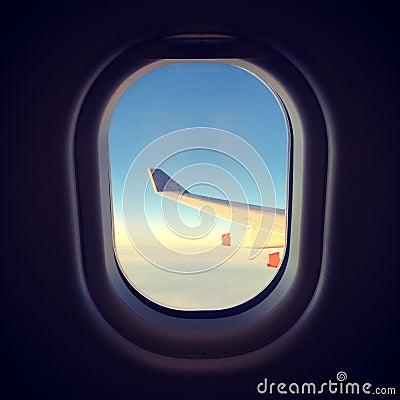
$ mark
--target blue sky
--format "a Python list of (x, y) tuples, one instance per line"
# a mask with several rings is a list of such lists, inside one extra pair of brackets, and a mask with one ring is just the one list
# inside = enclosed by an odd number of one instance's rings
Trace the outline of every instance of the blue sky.
[[(266, 267), (269, 254), (278, 250), (282, 259), (284, 249), (264, 249), (256, 259), (249, 260), (248, 249), (233, 246), (227, 247), (221, 245), (221, 234), (232, 232), (232, 242), (239, 243), (246, 227), (240, 224), (235, 225), (225, 220), (207, 218), (197, 210), (155, 194), (149, 179), (147, 168), (161, 168), (193, 193), (230, 200), (286, 209), (286, 186), (288, 141), (286, 121), (278, 101), (265, 84), (246, 70), (226, 63), (208, 62), (186, 62), (162, 66), (147, 73), (133, 83), (122, 96), (113, 113), (109, 130), (110, 159), (116, 251), (120, 266), (133, 286), (147, 297), (168, 307), (183, 309), (222, 309), (239, 304), (251, 298), (266, 287), (278, 269)], [(171, 211), (173, 216), (179, 215), (185, 226), (185, 232), (205, 227), (206, 236), (199, 240), (187, 239), (175, 235), (164, 212), (174, 205), (179, 208)], [(169, 268), (160, 266), (159, 261), (173, 266), (175, 273)], [(192, 273), (199, 267), (203, 273)], [(194, 269), (187, 274), (188, 264)], [(260, 168), (260, 161), (268, 168)], [(136, 225), (130, 231), (129, 224)], [(221, 291), (222, 284), (227, 290)]]
[[(119, 216), (121, 209), (123, 184), (128, 171), (133, 161), (146, 146), (158, 138), (173, 131), (196, 127), (210, 127), (224, 130), (239, 136), (254, 147), (266, 164), (271, 174), (276, 190), (276, 207), (285, 209), (286, 199), (287, 127), (281, 108), (273, 94), (258, 78), (241, 68), (228, 64), (209, 62), (188, 62), (164, 66), (147, 73), (139, 79), (124, 93), (116, 107), (111, 120), (109, 135), (113, 198), (115, 211)], [(237, 175), (243, 175), (243, 169), (220, 154), (210, 151), (191, 150), (184, 154), (174, 155), (162, 166), (169, 175), (192, 163), (203, 162), (213, 162)], [(256, 192), (254, 197), (250, 186), (244, 191), (248, 192), (249, 202), (258, 203)], [(203, 194), (215, 194), (215, 189), (207, 193), (207, 188), (202, 187)], [(243, 180), (242, 185), (247, 186)]]

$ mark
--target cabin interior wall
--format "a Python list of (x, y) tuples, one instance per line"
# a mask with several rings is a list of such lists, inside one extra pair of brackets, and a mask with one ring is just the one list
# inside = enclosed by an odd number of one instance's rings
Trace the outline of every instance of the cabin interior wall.
[[(398, 140), (399, 78), (398, 26), (393, 9), (384, 1), (373, 7), (359, 2), (313, 2), (273, 3), (252, 1), (223, 7), (214, 2), (166, 4), (159, 10), (152, 4), (138, 6), (135, 2), (114, 1), (95, 5), (75, 2), (15, 4), (4, 10), (1, 27), (1, 99), (3, 187), (2, 260), (1, 298), (3, 383), (1, 389), (15, 398), (38, 394), (45, 398), (141, 398), (138, 393), (146, 393), (145, 398), (226, 398), (258, 398), (255, 387), (264, 377), (277, 381), (323, 381), (335, 376), (340, 369), (346, 371), (352, 381), (370, 381), (382, 386), (398, 385), (396, 366), (399, 358), (398, 289), (399, 274), (398, 249)], [(326, 225), (323, 265), (325, 273), (307, 326), (293, 329), (297, 336), (290, 348), (268, 363), (259, 360), (247, 371), (218, 370), (180, 374), (176, 371), (140, 364), (109, 342), (113, 332), (82, 293), (83, 277), (79, 270), (81, 265), (74, 179), (73, 148), (73, 126), (82, 96), (90, 85), (93, 72), (101, 69), (104, 60), (134, 37), (159, 31), (231, 29), (245, 33), (251, 31), (263, 35), (298, 66), (310, 83), (322, 106), (327, 125), (329, 152)]]

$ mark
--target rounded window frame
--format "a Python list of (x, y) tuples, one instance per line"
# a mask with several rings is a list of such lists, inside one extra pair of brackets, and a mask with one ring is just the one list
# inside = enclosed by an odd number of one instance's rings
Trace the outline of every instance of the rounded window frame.
[[(270, 343), (287, 331), (304, 312), (317, 286), (322, 254), (322, 241), (327, 149), (325, 127), (321, 109), (308, 83), (296, 68), (284, 57), (268, 45), (247, 39), (220, 35), (180, 35), (167, 38), (159, 38), (131, 46), (108, 64), (92, 86), (82, 106), (77, 125), (75, 152), (81, 225), (81, 239), (86, 280), (92, 299), (105, 319), (129, 341), (153, 352), (181, 358), (217, 358), (247, 353)], [(108, 131), (111, 115), (120, 97), (130, 84), (136, 71), (146, 72), (161, 65), (184, 61), (212, 61), (225, 62), (244, 68), (265, 82), (280, 100), (286, 112), (291, 133), (288, 166), (289, 181), (287, 209), (288, 229), (285, 256), (281, 269), (285, 271), (269, 294), (258, 297), (232, 309), (213, 311), (169, 311), (151, 304), (136, 293), (124, 280), (114, 253), (112, 218), (112, 203), (108, 151)], [(231, 57), (237, 48), (238, 57)]]
[[(291, 182), (289, 170), (290, 164), (290, 150), (292, 139), (292, 133), (289, 118), (285, 106), (280, 98), (267, 82), (274, 79), (267, 72), (244, 60), (238, 59), (171, 59), (167, 60), (163, 59), (151, 63), (141, 68), (126, 79), (116, 91), (106, 112), (107, 116), (101, 128), (101, 136), (105, 135), (105, 130), (109, 125), (109, 114), (113, 114), (116, 105), (127, 90), (139, 79), (148, 73), (154, 70), (168, 65), (191, 62), (215, 62), (232, 65), (246, 70), (246, 72), (254, 75), (266, 85), (268, 90), (272, 91), (281, 108), (283, 114), (286, 121), (288, 148), (286, 164), (287, 169), (286, 178), (286, 185), (287, 199), (289, 199), (290, 191)], [(122, 264), (118, 259), (118, 251), (114, 249), (118, 269), (122, 279), (135, 296), (152, 308), (165, 314), (185, 318), (217, 318), (240, 313), (256, 305), (272, 292), (281, 278), (286, 266), (286, 255), (289, 244), (288, 233), (287, 236), (287, 241), (284, 249), (284, 253), (278, 270), (271, 281), (260, 293), (256, 293), (251, 299), (245, 301), (238, 305), (224, 309), (208, 310), (186, 310), (174, 309), (151, 300), (134, 287), (126, 276), (123, 270)], [(286, 210), (290, 208), (290, 201), (288, 200), (286, 204)], [(290, 228), (290, 221), (287, 221), (287, 232)], [(128, 296), (124, 297), (129, 304)], [(279, 86), (276, 81), (273, 86)]]

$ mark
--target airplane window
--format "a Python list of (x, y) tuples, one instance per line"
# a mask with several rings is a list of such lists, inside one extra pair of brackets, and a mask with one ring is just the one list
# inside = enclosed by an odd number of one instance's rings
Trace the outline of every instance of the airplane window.
[(114, 249), (120, 270), (133, 289), (156, 304), (176, 310), (202, 311), (227, 309), (244, 303), (264, 291), (279, 275), (279, 270), (283, 269), (287, 239), (288, 183), (290, 133), (284, 108), (279, 99), (264, 81), (251, 71), (240, 66), (219, 60), (169, 62), (138, 75), (119, 100), (112, 115), (109, 130), (109, 150), (113, 217)]

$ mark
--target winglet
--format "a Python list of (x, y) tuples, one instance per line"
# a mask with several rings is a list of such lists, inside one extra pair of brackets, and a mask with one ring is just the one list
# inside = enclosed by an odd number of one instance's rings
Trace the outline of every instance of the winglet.
[(180, 185), (166, 174), (165, 172), (160, 169), (156, 168), (157, 169), (148, 168), (148, 171), (155, 193), (160, 194), (164, 192), (172, 192), (181, 194), (186, 193), (190, 193)]

